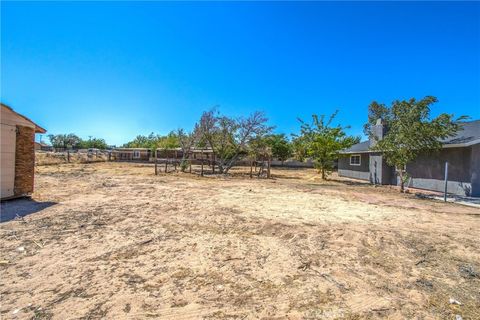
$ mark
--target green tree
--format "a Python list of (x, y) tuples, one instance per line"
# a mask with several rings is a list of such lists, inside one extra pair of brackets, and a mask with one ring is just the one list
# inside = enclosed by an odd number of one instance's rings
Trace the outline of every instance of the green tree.
[(324, 115), (319, 116), (315, 115), (311, 115), (313, 120), (311, 124), (305, 122), (300, 119), (301, 125), (301, 131), (300, 140), (304, 145), (307, 156), (313, 157), (315, 166), (321, 173), (322, 179), (326, 179), (327, 175), (334, 169), (334, 161), (338, 159), (340, 150), (347, 148), (360, 141), (359, 137), (348, 136), (344, 130), (350, 127), (343, 127), (339, 125), (333, 127), (332, 123), (338, 112), (337, 110), (336, 112), (326, 119)]
[(265, 139), (266, 144), (271, 150), (272, 156), (277, 159), (283, 162), (292, 156), (292, 147), (285, 134), (274, 134), (268, 135)]
[(376, 141), (372, 149), (383, 152), (387, 163), (395, 168), (400, 181), (400, 191), (403, 192), (405, 182), (408, 176), (406, 169), (406, 165), (417, 157), (420, 153), (429, 153), (438, 151), (442, 146), (441, 140), (453, 135), (460, 129), (461, 125), (460, 121), (467, 118), (463, 116), (455, 120), (453, 115), (444, 113), (433, 119), (430, 119), (430, 106), (437, 102), (436, 97), (428, 96), (420, 100), (412, 98), (410, 100), (394, 101), (387, 111), (386, 123), (388, 130), (383, 138), (378, 141)]
[(71, 148), (77, 148), (80, 143), (81, 143), (81, 139), (76, 135), (72, 133), (68, 134), (55, 134), (57, 135), (52, 134), (48, 135), (48, 137), (53, 147), (58, 148), (62, 148), (66, 149)]
[(268, 136), (265, 137), (262, 136), (251, 139), (248, 145), (248, 155), (253, 158), (257, 160), (265, 160), (266, 158), (270, 158), (272, 157), (272, 153), (271, 146), (268, 141)]
[(377, 120), (382, 119), (384, 124), (388, 124), (391, 118), (391, 114), (389, 108), (384, 104), (379, 103), (373, 100), (368, 107), (368, 121), (363, 127), (364, 134), (372, 139), (372, 126), (375, 125)]
[(291, 143), (291, 147), (293, 155), (295, 159), (302, 162), (306, 159), (307, 155), (306, 143), (304, 141), (304, 137), (300, 136), (293, 135), (293, 138)]
[[(138, 135), (133, 140), (128, 142), (123, 145), (123, 147), (128, 148), (149, 148), (151, 140), (150, 141), (149, 136)], [(154, 134), (152, 132), (150, 136)]]
[(123, 147), (128, 148), (147, 148), (153, 151), (158, 148), (169, 149), (179, 147), (179, 142), (178, 137), (175, 132), (171, 131), (168, 135), (164, 136), (157, 134), (151, 133), (147, 136), (142, 135), (138, 135), (135, 139), (129, 142), (124, 144)]
[(154, 145), (157, 147), (155, 148), (171, 149), (180, 147), (180, 143), (179, 138), (176, 132), (172, 131), (170, 133), (165, 136), (157, 136), (154, 140)]
[(81, 140), (79, 144), (78, 143), (78, 148), (85, 149), (93, 148), (100, 149), (106, 149), (109, 147), (108, 146), (104, 139), (98, 138), (91, 138), (88, 140)]

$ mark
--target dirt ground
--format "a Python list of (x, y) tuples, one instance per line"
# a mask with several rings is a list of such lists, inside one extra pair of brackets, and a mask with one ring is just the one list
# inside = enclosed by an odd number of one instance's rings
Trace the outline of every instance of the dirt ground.
[[(251, 179), (239, 174), (232, 177), (198, 176), (178, 173), (153, 175), (153, 166), (128, 163), (95, 163), (37, 167), (36, 190), (32, 200), (19, 200), (2, 203), (2, 215), (6, 221), (1, 224), (1, 319), (146, 319), (260, 319), (455, 319), (456, 314), (465, 319), (480, 319), (480, 209), (422, 199), (386, 188), (348, 181), (321, 181), (314, 170), (273, 169), (273, 179)], [(25, 217), (10, 219), (17, 214)]]

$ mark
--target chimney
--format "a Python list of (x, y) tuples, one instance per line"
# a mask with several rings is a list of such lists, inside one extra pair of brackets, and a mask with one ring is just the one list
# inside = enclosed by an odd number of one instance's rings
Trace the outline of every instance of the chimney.
[(385, 126), (382, 119), (380, 117), (378, 120), (377, 118), (376, 124), (371, 127), (371, 135), (369, 140), (370, 142), (370, 147), (373, 147), (376, 143), (378, 141), (382, 139), (383, 139), (385, 132)]

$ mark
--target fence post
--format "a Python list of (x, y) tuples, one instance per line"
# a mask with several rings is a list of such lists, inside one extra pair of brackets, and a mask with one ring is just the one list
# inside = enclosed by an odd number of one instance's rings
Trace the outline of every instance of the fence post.
[(202, 157), (201, 168), (201, 175), (203, 178), (203, 173), (204, 161)]
[(168, 159), (165, 159), (165, 173), (167, 173), (167, 171)]
[(216, 161), (215, 160), (215, 153), (212, 153), (212, 164), (213, 174), (215, 174), (215, 165)]
[(250, 177), (252, 180), (253, 176), (253, 161), (251, 161), (250, 172)]
[(270, 159), (268, 159), (267, 162), (267, 177), (269, 180), (271, 176), (270, 167), (271, 166)]
[(448, 181), (448, 162), (445, 162), (445, 177), (444, 194), (444, 200), (445, 202), (447, 201), (447, 197)]
[(70, 163), (70, 150), (67, 150), (67, 162)]
[(189, 160), (189, 173), (193, 172), (192, 171), (192, 162), (193, 161)]
[(157, 160), (157, 151), (155, 148), (155, 152), (154, 150), (155, 154), (154, 158), (155, 164), (155, 175), (158, 175)]

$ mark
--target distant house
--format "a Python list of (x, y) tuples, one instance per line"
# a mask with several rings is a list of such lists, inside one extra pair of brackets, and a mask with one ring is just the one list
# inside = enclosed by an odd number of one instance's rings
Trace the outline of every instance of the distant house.
[[(420, 155), (415, 161), (407, 164), (406, 169), (410, 177), (407, 186), (427, 190), (444, 191), (445, 162), (448, 162), (448, 177), (447, 192), (458, 195), (467, 196), (480, 196), (480, 120), (461, 123), (463, 127), (453, 137), (443, 140), (443, 148), (437, 153)], [(342, 156), (339, 160), (338, 169), (339, 176), (365, 180), (376, 184), (395, 185), (399, 184), (394, 168), (387, 165), (382, 153), (370, 150), (375, 141), (369, 140), (354, 145), (350, 148), (342, 151)], [(385, 133), (384, 125), (380, 121), (372, 128), (373, 135), (382, 140)]]
[(38, 151), (53, 151), (54, 149), (53, 147), (44, 143), (40, 142), (34, 142), (35, 150)]
[(16, 112), (8, 106), (2, 103), (0, 116), (1, 128), (1, 200), (26, 195), (33, 193), (34, 183), (35, 145), (34, 146), (35, 133), (46, 133), (46, 130), (36, 124), (26, 117)]
[[(215, 161), (215, 155), (213, 150), (209, 148), (197, 148), (191, 147), (186, 158), (192, 161), (197, 160), (200, 164), (202, 160), (204, 161)], [(183, 158), (184, 152), (182, 148), (171, 148), (167, 149), (159, 148), (156, 152), (157, 159), (169, 159), (173, 160), (174, 159), (178, 160)]]
[[(120, 161), (149, 161), (154, 158), (156, 153), (147, 148), (116, 148), (111, 151), (113, 160)], [(176, 160), (182, 159), (183, 155), (183, 150), (180, 148), (175, 148), (165, 149), (157, 149), (156, 152), (157, 159), (167, 159), (171, 160), (178, 159)], [(189, 159), (194, 160), (200, 160), (199, 164), (203, 160), (208, 161), (213, 160), (213, 151), (210, 149), (198, 149), (192, 148), (189, 152)]]
[(147, 148), (117, 148), (113, 150), (112, 149), (112, 153), (113, 159), (114, 159), (118, 161), (149, 161), (150, 158), (152, 154), (151, 150)]

